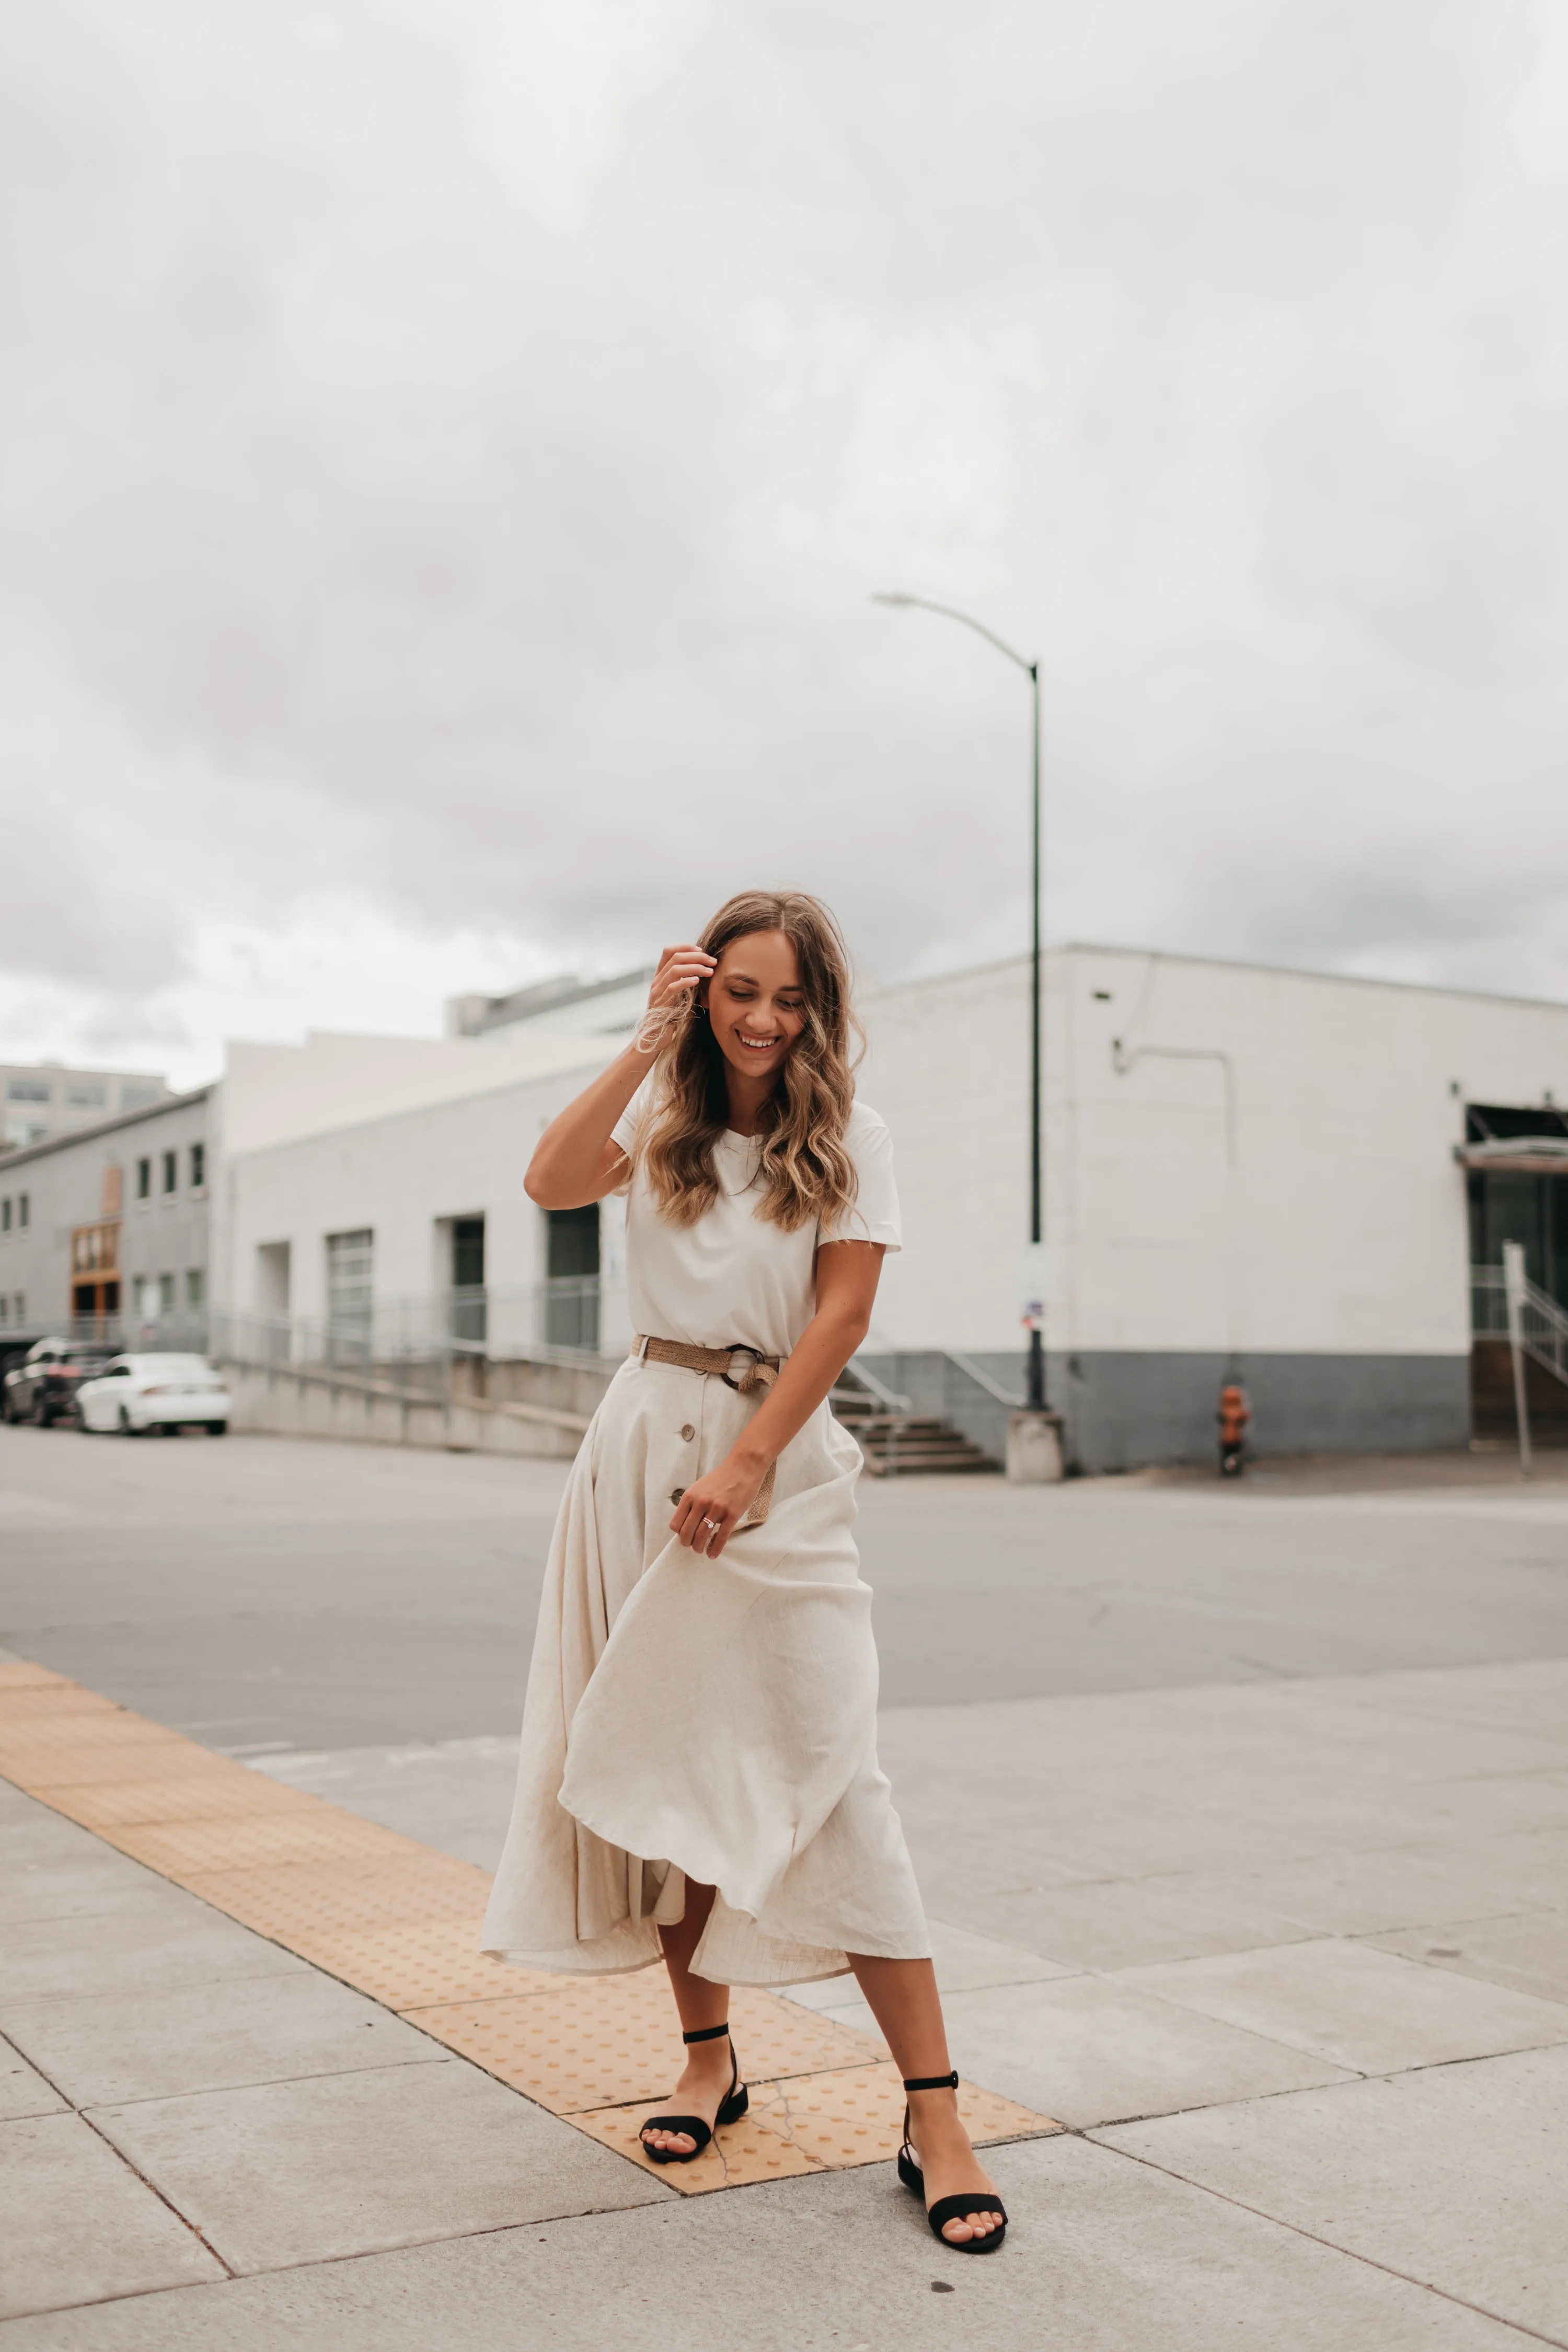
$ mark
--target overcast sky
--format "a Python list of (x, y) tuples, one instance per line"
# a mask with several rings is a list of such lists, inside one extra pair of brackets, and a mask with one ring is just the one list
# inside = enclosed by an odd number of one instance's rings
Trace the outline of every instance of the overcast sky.
[(433, 1031), (446, 992), (638, 962), (743, 883), (795, 882), (827, 896), (879, 977), (991, 958), (1026, 941), (1027, 687), (963, 630), (868, 601), (887, 585), (967, 606), (1045, 666), (1050, 933), (1568, 996), (1564, 507), (1568, 486), (1568, 0), (277, 0), (247, 11), (188, 0), (58, 0), (8, 13), (0, 40), (0, 1050), (209, 1074), (226, 1034), (297, 1036), (306, 1025)]

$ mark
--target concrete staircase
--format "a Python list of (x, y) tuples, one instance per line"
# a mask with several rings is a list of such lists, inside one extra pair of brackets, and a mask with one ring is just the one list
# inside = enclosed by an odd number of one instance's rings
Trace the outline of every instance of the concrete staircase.
[(868, 1472), (876, 1476), (994, 1472), (1001, 1466), (946, 1419), (897, 1409), (873, 1391), (853, 1370), (846, 1370), (831, 1394), (830, 1404), (836, 1418), (854, 1434), (862, 1450)]

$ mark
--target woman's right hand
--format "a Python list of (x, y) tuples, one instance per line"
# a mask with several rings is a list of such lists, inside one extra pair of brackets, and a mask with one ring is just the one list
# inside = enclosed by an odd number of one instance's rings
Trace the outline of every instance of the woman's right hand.
[(716, 960), (694, 944), (663, 948), (650, 989), (648, 1006), (650, 1011), (678, 1004), (709, 977), (716, 967)]
[(698, 987), (710, 977), (716, 967), (716, 960), (694, 944), (663, 948), (650, 988), (647, 1009), (637, 1034), (637, 1045), (643, 1052), (654, 1052), (668, 1033), (674, 1015), (693, 997)]

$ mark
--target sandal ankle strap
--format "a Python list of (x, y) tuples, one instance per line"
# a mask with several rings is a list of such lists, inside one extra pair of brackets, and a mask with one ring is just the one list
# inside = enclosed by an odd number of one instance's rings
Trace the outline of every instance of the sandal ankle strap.
[(720, 2025), (692, 2032), (684, 2032), (682, 2037), (684, 2044), (699, 2043), (728, 2036), (730, 2030), (728, 2022)]
[(907, 2094), (930, 2090), (956, 2089), (959, 2085), (960, 2077), (956, 2070), (949, 2074), (936, 2077), (918, 2078), (905, 2078), (901, 2084)]

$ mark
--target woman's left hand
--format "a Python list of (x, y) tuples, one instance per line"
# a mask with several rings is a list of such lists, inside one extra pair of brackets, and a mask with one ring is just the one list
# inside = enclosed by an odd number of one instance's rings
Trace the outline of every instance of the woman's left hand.
[(765, 1469), (737, 1463), (732, 1455), (685, 1489), (669, 1528), (684, 1546), (712, 1559), (721, 1554), (729, 1538), (756, 1499)]

